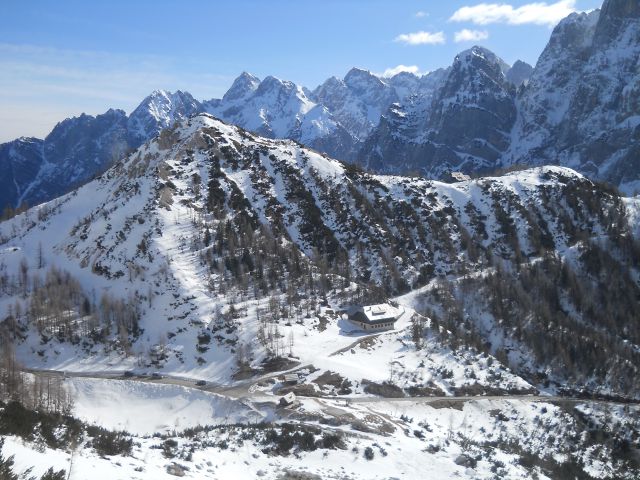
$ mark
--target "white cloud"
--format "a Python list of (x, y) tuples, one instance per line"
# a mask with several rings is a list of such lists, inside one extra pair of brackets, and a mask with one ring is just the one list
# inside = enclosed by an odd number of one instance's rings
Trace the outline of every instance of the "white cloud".
[(456, 43), (471, 41), (476, 42), (474, 41), (479, 41), (488, 39), (490, 34), (486, 31), (463, 29), (463, 30), (456, 32), (454, 36), (454, 39)]
[(442, 31), (438, 32), (432, 32), (420, 31), (418, 32), (398, 35), (393, 41), (398, 42), (404, 43), (410, 45), (414, 45), (431, 44), (429, 45), (444, 44), (445, 42), (445, 36)]
[(417, 18), (423, 18), (428, 16), (429, 14), (427, 12), (423, 11), (419, 11), (414, 14), (414, 16)]
[(420, 70), (418, 66), (414, 65), (408, 66), (402, 64), (392, 68), (388, 68), (379, 76), (386, 77), (391, 77), (399, 73), (404, 72), (408, 72), (419, 76), (423, 74)]
[(450, 21), (461, 22), (470, 22), (480, 25), (485, 25), (495, 23), (504, 23), (514, 25), (531, 24), (553, 26), (570, 14), (576, 11), (576, 0), (561, 0), (554, 3), (539, 2), (526, 4), (519, 7), (515, 7), (509, 4), (483, 3), (473, 6), (466, 6), (459, 9), (451, 16)]

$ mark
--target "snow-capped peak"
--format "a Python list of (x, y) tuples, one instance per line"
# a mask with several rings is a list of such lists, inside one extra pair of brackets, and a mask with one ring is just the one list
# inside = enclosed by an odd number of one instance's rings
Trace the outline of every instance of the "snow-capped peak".
[(128, 126), (131, 144), (135, 146), (140, 144), (159, 133), (162, 129), (172, 125), (177, 121), (188, 117), (202, 110), (202, 105), (188, 93), (178, 90), (174, 93), (164, 90), (155, 90), (145, 98), (129, 117)]
[(354, 67), (344, 76), (344, 83), (349, 87), (355, 90), (362, 90), (374, 88), (375, 89), (383, 88), (385, 84), (381, 79), (368, 70)]
[(454, 67), (459, 64), (465, 67), (470, 67), (478, 64), (477, 60), (481, 60), (483, 64), (493, 65), (497, 65), (502, 73), (505, 74), (510, 68), (510, 66), (494, 53), (488, 49), (480, 46), (473, 46), (473, 47), (462, 52), (457, 55), (454, 61)]
[(226, 102), (235, 102), (246, 98), (254, 93), (260, 83), (260, 79), (257, 77), (247, 72), (242, 72), (234, 81), (232, 85), (222, 98)]

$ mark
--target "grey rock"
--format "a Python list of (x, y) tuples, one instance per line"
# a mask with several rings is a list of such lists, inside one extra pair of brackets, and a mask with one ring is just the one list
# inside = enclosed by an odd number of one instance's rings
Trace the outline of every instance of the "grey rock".
[(522, 85), (527, 83), (533, 71), (533, 67), (527, 63), (519, 60), (517, 60), (513, 65), (506, 73), (506, 80), (511, 83), (518, 87)]
[(449, 170), (476, 171), (494, 166), (509, 145), (509, 132), (516, 118), (516, 112), (514, 103), (515, 89), (505, 78), (504, 71), (509, 68), (501, 59), (488, 50), (481, 47), (474, 47), (456, 56), (451, 69), (433, 73), (434, 95), (416, 96), (404, 104), (394, 104), (382, 118), (377, 128), (365, 142), (358, 155), (358, 162), (375, 171), (400, 174), (417, 173), (428, 177), (439, 178)]

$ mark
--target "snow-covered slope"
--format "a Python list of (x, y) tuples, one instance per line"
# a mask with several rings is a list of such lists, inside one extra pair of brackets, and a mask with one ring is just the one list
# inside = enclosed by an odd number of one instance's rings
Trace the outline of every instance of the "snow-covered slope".
[[(189, 479), (261, 478), (267, 480), (378, 480), (394, 478), (472, 479), (476, 480), (530, 478), (545, 480), (572, 478), (631, 480), (637, 477), (638, 466), (616, 442), (627, 442), (638, 431), (637, 406), (607, 405), (586, 402), (573, 407), (521, 400), (476, 399), (454, 405), (413, 402), (346, 403), (329, 399), (303, 399), (295, 408), (275, 409), (273, 423), (230, 423), (241, 418), (242, 407), (221, 409), (209, 427), (205, 422), (210, 419), (205, 405), (211, 402), (216, 409), (215, 397), (184, 391), (181, 395), (195, 397), (201, 405), (192, 405), (184, 412), (174, 389), (151, 385), (125, 386), (119, 381), (103, 382), (96, 389), (95, 404), (87, 404), (84, 396), (80, 398), (85, 421), (120, 426), (119, 418), (128, 418), (144, 401), (151, 407), (131, 422), (132, 432), (111, 435), (130, 444), (128, 452), (110, 452), (98, 441), (97, 434), (81, 436), (82, 445), (49, 446), (41, 439), (26, 441), (18, 435), (6, 437), (2, 450), (3, 457), (15, 456), (15, 472), (31, 469), (31, 475), (41, 475), (50, 467), (65, 471), (72, 478), (153, 480), (177, 476)], [(153, 428), (165, 419), (183, 416), (173, 432), (162, 429), (146, 436), (139, 435), (140, 425)], [(100, 406), (112, 402), (123, 389), (127, 395), (105, 413)], [(182, 422), (201, 426), (181, 431)], [(229, 424), (220, 423), (224, 411), (228, 412)], [(67, 431), (64, 424), (58, 431)]]
[[(637, 334), (623, 322), (634, 290), (623, 282), (637, 275), (632, 232), (638, 232), (638, 200), (619, 198), (568, 168), (547, 167), (454, 184), (405, 177), (370, 175), (292, 142), (259, 137), (202, 113), (165, 130), (95, 180), (65, 196), (0, 223), (0, 289), (1, 333), (27, 367), (66, 370), (76, 402), (76, 416), (111, 428), (125, 426), (140, 433), (195, 425), (200, 415), (213, 424), (238, 421), (287, 421), (344, 435), (345, 449), (327, 453), (336, 461), (351, 459), (353, 476), (366, 478), (367, 461), (349, 451), (376, 443), (389, 454), (375, 450), (386, 473), (397, 466), (412, 475), (420, 468), (414, 460), (429, 438), (441, 447), (426, 450), (442, 473), (485, 479), (506, 468), (489, 455), (461, 468), (471, 438), (495, 443), (495, 431), (518, 426), (491, 449), (521, 458), (540, 448), (575, 460), (572, 448), (585, 453), (579, 471), (605, 472), (609, 450), (588, 451), (584, 424), (550, 405), (534, 410), (532, 404), (485, 401), (455, 404), (463, 410), (417, 404), (376, 403), (376, 396), (527, 395), (541, 390), (549, 393), (584, 389), (602, 394), (637, 396)], [(277, 439), (262, 426), (192, 431), (174, 441), (185, 446), (183, 461), (205, 468), (200, 456), (224, 450), (242, 436), (248, 465), (261, 470), (278, 448)], [(395, 300), (400, 314), (393, 330), (368, 336), (335, 311), (343, 304), (377, 302), (403, 291)], [(616, 282), (615, 308), (605, 315), (590, 303), (574, 303), (572, 291), (605, 281)], [(140, 479), (170, 467), (151, 446), (159, 441), (137, 437), (136, 454), (149, 459)], [(540, 301), (512, 316), (511, 307), (528, 303), (509, 293), (508, 301), (486, 289), (485, 281), (503, 292), (524, 282)], [(277, 409), (273, 401), (290, 390), (301, 398), (295, 409)], [(464, 423), (466, 418), (488, 419), (455, 437), (446, 422)], [(109, 379), (125, 370), (166, 375), (126, 381)], [(127, 415), (105, 415), (121, 397), (132, 405)], [(233, 397), (226, 399), (191, 390), (195, 379), (207, 379), (206, 390)], [(276, 372), (296, 370), (298, 383), (288, 386)], [(78, 455), (76, 466), (96, 461), (90, 447)], [(384, 437), (404, 445), (409, 457), (383, 445)], [(25, 462), (25, 450), (12, 438), (9, 448)], [(277, 461), (278, 470), (300, 465), (294, 459)], [(237, 471), (238, 462), (227, 456), (227, 471)], [(320, 452), (303, 454), (310, 462), (324, 458)], [(520, 476), (539, 467), (514, 466)], [(539, 420), (556, 427), (554, 439)], [(600, 257), (596, 245), (607, 246), (608, 257)], [(326, 476), (340, 478), (341, 472), (326, 468)], [(597, 371), (589, 366), (595, 357), (600, 362)], [(97, 379), (75, 378), (75, 371)], [(604, 304), (613, 299), (599, 292)], [(125, 462), (139, 469), (140, 461)]]
[[(318, 354), (326, 343), (336, 348), (351, 343), (349, 329), (338, 321), (311, 335), (319, 318), (319, 296), (329, 296), (334, 303), (358, 301), (429, 286), (435, 278), (494, 269), (495, 258), (514, 266), (538, 257), (548, 250), (565, 256), (591, 236), (607, 238), (614, 222), (615, 234), (625, 236), (627, 223), (638, 217), (623, 212), (619, 199), (604, 191), (590, 198), (596, 186), (571, 170), (553, 167), (516, 173), (509, 176), (450, 185), (414, 178), (373, 176), (306, 149), (293, 142), (263, 139), (202, 114), (166, 131), (95, 180), (68, 195), (0, 224), (2, 287), (0, 310), (13, 312), (25, 333), (17, 338), (22, 358), (29, 364), (78, 369), (105, 369), (108, 362), (126, 369), (134, 363), (163, 366), (171, 371), (228, 382), (245, 363), (259, 369), (262, 359), (284, 352), (283, 336), (268, 337), (260, 320), (266, 308), (284, 323), (301, 320), (285, 329), (295, 337), (314, 337), (307, 341), (312, 357), (323, 358), (327, 369), (336, 362)], [(66, 303), (47, 303), (59, 287), (74, 292)], [(71, 325), (49, 321), (71, 310), (81, 317)], [(303, 310), (312, 309), (317, 313), (302, 321)], [(420, 301), (409, 300), (408, 309), (423, 307)], [(442, 384), (439, 388), (449, 392), (455, 386)], [(90, 331), (92, 342), (79, 341)], [(279, 301), (288, 306), (282, 312), (276, 307)], [(250, 350), (246, 359), (237, 351)], [(633, 200), (626, 208), (635, 212)]]

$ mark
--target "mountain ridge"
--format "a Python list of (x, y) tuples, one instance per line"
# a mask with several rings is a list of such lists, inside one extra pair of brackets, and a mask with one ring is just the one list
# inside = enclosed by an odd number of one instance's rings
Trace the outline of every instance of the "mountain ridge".
[[(420, 76), (403, 71), (390, 78), (381, 78), (362, 68), (353, 68), (341, 79), (332, 77), (313, 90), (270, 76), (263, 80), (243, 71), (222, 98), (199, 102), (186, 92), (153, 92), (126, 119), (126, 126), (119, 125), (121, 118), (102, 123), (103, 132), (91, 134), (82, 115), (74, 120), (78, 130), (77, 156), (65, 151), (66, 146), (43, 141), (54, 148), (40, 154), (28, 143), (15, 141), (1, 149), (0, 163), (7, 172), (22, 168), (23, 175), (6, 176), (0, 204), (11, 207), (51, 199), (103, 171), (117, 154), (136, 148), (176, 121), (201, 112), (209, 112), (224, 120), (268, 137), (292, 139), (336, 158), (350, 161), (383, 173), (415, 173), (431, 178), (446, 178), (450, 171), (481, 174), (518, 164), (536, 165), (557, 164), (573, 167), (592, 178), (607, 181), (631, 193), (640, 183), (640, 167), (636, 162), (640, 141), (640, 106), (637, 101), (640, 82), (630, 66), (638, 59), (637, 43), (640, 28), (635, 5), (624, 0), (608, 0), (601, 10), (570, 15), (555, 28), (546, 47), (534, 69), (518, 61), (511, 68), (492, 52), (478, 46), (457, 55), (452, 67)], [(97, 147), (98, 136), (114, 145)], [(60, 164), (59, 172), (53, 172), (50, 166)], [(589, 85), (602, 84), (598, 93)]]
[[(238, 298), (264, 302), (289, 290), (290, 298), (327, 295), (335, 302), (411, 293), (406, 307), (419, 309), (440, 303), (425, 296), (435, 289), (454, 299), (465, 282), (490, 278), (497, 268), (505, 275), (543, 265), (552, 270), (562, 268), (583, 272), (601, 253), (599, 244), (606, 241), (623, 284), (636, 261), (630, 244), (640, 230), (637, 201), (618, 198), (572, 170), (561, 167), (546, 167), (451, 185), (424, 179), (369, 174), (291, 142), (259, 137), (202, 113), (176, 124), (80, 189), (0, 224), (1, 264), (0, 303), (22, 312), (16, 347), (28, 362), (69, 362), (74, 355), (95, 366), (104, 360), (103, 354), (92, 354), (74, 340), (86, 327), (103, 340), (124, 368), (132, 359), (121, 352), (141, 351), (146, 361), (168, 367), (201, 370), (222, 382), (229, 382), (237, 364), (230, 361), (237, 341), (252, 346), (254, 367), (281, 348), (255, 338), (255, 311), (225, 315)], [(477, 301), (473, 309), (487, 309), (478, 324), (469, 323), (469, 344), (495, 355), (530, 382), (539, 382), (537, 371), (550, 361), (560, 361), (565, 344), (554, 342), (552, 352), (540, 353), (535, 335), (520, 337), (512, 333), (549, 321), (543, 316), (511, 331), (484, 300)], [(102, 317), (99, 299), (87, 300), (93, 316), (63, 328), (36, 320), (42, 288), (55, 288), (43, 279), (17, 283), (23, 262), (39, 278), (52, 268), (66, 270), (83, 287), (72, 298), (90, 298), (90, 290), (109, 291), (105, 306), (116, 302), (124, 312), (116, 329), (110, 316)], [(621, 360), (637, 354), (621, 348), (626, 340), (636, 342), (635, 331), (624, 332), (627, 296), (616, 299), (622, 310), (610, 316), (610, 336), (596, 340), (607, 346), (593, 351), (589, 345), (600, 325), (585, 306), (568, 307), (576, 317), (558, 311), (553, 321), (584, 330), (585, 369), (601, 355), (606, 374), (627, 365)], [(449, 328), (455, 328), (458, 312), (437, 309), (424, 314)], [(613, 391), (636, 395), (637, 384), (618, 385), (615, 375), (600, 379)], [(217, 334), (216, 348), (199, 352), (197, 336)], [(56, 340), (39, 347), (19, 339), (38, 339), (37, 330)], [(58, 341), (72, 341), (64, 354), (56, 353)], [(586, 375), (581, 385), (592, 390), (598, 382)], [(565, 382), (561, 368), (550, 378), (561, 385)], [(77, 306), (62, 306), (64, 312), (84, 308), (81, 300)], [(580, 367), (567, 365), (568, 370), (583, 378)], [(44, 348), (42, 356), (31, 356), (34, 348)], [(19, 301), (20, 284), (29, 290)], [(491, 347), (477, 339), (492, 337)], [(530, 317), (521, 313), (507, 323)], [(456, 279), (449, 285), (440, 281), (447, 278)]]

